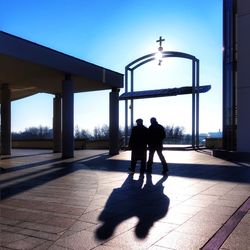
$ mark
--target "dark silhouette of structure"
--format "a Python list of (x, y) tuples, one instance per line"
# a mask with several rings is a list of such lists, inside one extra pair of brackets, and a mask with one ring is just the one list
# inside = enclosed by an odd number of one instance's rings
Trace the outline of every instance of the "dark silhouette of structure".
[[(199, 147), (199, 105), (200, 93), (204, 93), (210, 90), (211, 85), (207, 85), (201, 86), (199, 78), (199, 59), (192, 55), (186, 53), (174, 51), (163, 51), (162, 42), (166, 40), (161, 37), (155, 42), (159, 43), (159, 47), (157, 52), (145, 55), (135, 60), (128, 64), (125, 68), (125, 91), (121, 96), (120, 94), (119, 100), (125, 100), (125, 146), (129, 145), (128, 144), (128, 107), (130, 110), (130, 117), (131, 127), (133, 126), (134, 120), (134, 100), (139, 99), (160, 97), (167, 96), (173, 96), (187, 94), (192, 94), (192, 148)], [(190, 86), (184, 86), (180, 88), (172, 88), (152, 90), (138, 91), (134, 91), (134, 80), (135, 70), (145, 64), (150, 62), (154, 60), (159, 60), (159, 64), (160, 66), (164, 58), (173, 58), (171, 57), (186, 59), (190, 60), (192, 66), (191, 75), (192, 80)], [(128, 105), (129, 103), (130, 100), (130, 105)]]
[(62, 158), (69, 158), (74, 157), (74, 93), (101, 90), (110, 90), (109, 97), (109, 147), (110, 155), (114, 155), (119, 153), (120, 146), (119, 137), (119, 91), (123, 86), (123, 75), (108, 69), (93, 64), (38, 44), (4, 32), (0, 30), (0, 84), (1, 124), (0, 136), (1, 140), (1, 146), (0, 153), (3, 155), (10, 155), (12, 146), (11, 141), (11, 102), (23, 98), (39, 93), (49, 93), (54, 95), (53, 104), (53, 151), (57, 153), (62, 152)]

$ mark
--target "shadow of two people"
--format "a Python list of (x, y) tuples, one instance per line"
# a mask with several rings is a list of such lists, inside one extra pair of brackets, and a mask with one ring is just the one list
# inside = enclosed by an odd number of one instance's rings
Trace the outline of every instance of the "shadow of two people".
[(144, 185), (144, 175), (140, 175), (138, 180), (134, 180), (134, 174), (129, 174), (128, 176), (120, 188), (114, 189), (108, 199), (105, 206), (98, 219), (104, 223), (95, 232), (98, 239), (104, 240), (110, 238), (119, 224), (128, 219), (134, 217), (138, 217), (138, 222), (135, 228), (135, 233), (137, 237), (142, 239), (146, 237), (154, 223), (164, 217), (167, 213), (169, 205), (169, 198), (164, 193), (164, 188), (163, 184), (167, 178), (167, 176), (162, 177), (156, 184), (153, 184), (151, 174), (146, 174), (146, 184)]

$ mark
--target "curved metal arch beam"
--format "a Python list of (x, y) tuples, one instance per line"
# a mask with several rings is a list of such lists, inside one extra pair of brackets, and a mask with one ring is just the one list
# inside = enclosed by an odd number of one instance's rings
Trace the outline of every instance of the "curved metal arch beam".
[(129, 68), (134, 64), (145, 59), (150, 58), (148, 57), (152, 57), (156, 54), (154, 53), (150, 53), (152, 54), (148, 54), (137, 59), (128, 64), (125, 68), (126, 69), (132, 70)]
[[(155, 60), (155, 56), (157, 52), (155, 53), (148, 54), (137, 59), (128, 64), (125, 68), (125, 69), (129, 70), (133, 70), (139, 67), (144, 64), (149, 62), (153, 60)], [(176, 57), (188, 59), (195, 61), (198, 61), (198, 59), (194, 56), (193, 55), (181, 52), (173, 51), (164, 51), (162, 52), (163, 58), (170, 57)], [(147, 59), (148, 58), (150, 59)], [(134, 65), (136, 66), (133, 66)]]
[(132, 68), (131, 71), (132, 71), (141, 66), (144, 64), (145, 64), (151, 61), (156, 60), (155, 57), (151, 57), (153, 58), (150, 58), (146, 60), (144, 60), (144, 61), (139, 63)]
[(199, 60), (196, 57), (190, 54), (182, 52), (174, 51), (164, 51), (162, 53), (164, 58), (165, 57), (177, 57), (184, 58), (196, 61)]

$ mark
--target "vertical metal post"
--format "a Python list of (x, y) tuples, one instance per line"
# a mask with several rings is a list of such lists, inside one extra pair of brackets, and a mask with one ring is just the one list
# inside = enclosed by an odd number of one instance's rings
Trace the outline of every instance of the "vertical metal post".
[[(124, 143), (125, 145), (123, 146), (127, 146), (128, 144), (128, 100), (125, 100), (125, 134)], [(126, 67), (125, 72), (125, 93), (129, 92), (128, 91), (128, 71)]]
[[(134, 114), (134, 101), (135, 100), (131, 99), (131, 105), (130, 107), (131, 111), (130, 109), (131, 115), (131, 124), (130, 128), (132, 129), (134, 122), (134, 116), (133, 118)], [(131, 70), (131, 90), (132, 94), (134, 90), (134, 72), (135, 71)]]
[(195, 145), (195, 75), (196, 77), (195, 70), (195, 62), (193, 58), (192, 61), (192, 146), (194, 149)]
[(199, 119), (199, 61), (197, 58), (196, 63), (196, 147), (199, 147)]

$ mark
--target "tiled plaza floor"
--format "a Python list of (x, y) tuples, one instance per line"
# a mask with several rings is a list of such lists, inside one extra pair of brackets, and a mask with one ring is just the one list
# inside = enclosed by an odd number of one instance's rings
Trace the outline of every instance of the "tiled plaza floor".
[(219, 159), (211, 156), (209, 151), (204, 150), (198, 151), (175, 151), (169, 150), (163, 152), (169, 164), (170, 173), (168, 177), (161, 176), (161, 166), (156, 156), (152, 175), (139, 175), (139, 167), (134, 175), (128, 174), (127, 169), (129, 165), (130, 151), (123, 151), (118, 156), (110, 157), (105, 150), (87, 150), (75, 151), (75, 159), (62, 160), (59, 154), (53, 154), (49, 151), (19, 150), (14, 150), (11, 157), (3, 157), (0, 161), (0, 250), (9, 249), (34, 249), (39, 250), (48, 249), (52, 250), (79, 249), (113, 250), (122, 249), (146, 249), (153, 250), (176, 249), (206, 249), (241, 250), (250, 249), (250, 214), (249, 210), (250, 182), (250, 166), (246, 163), (234, 163)]

